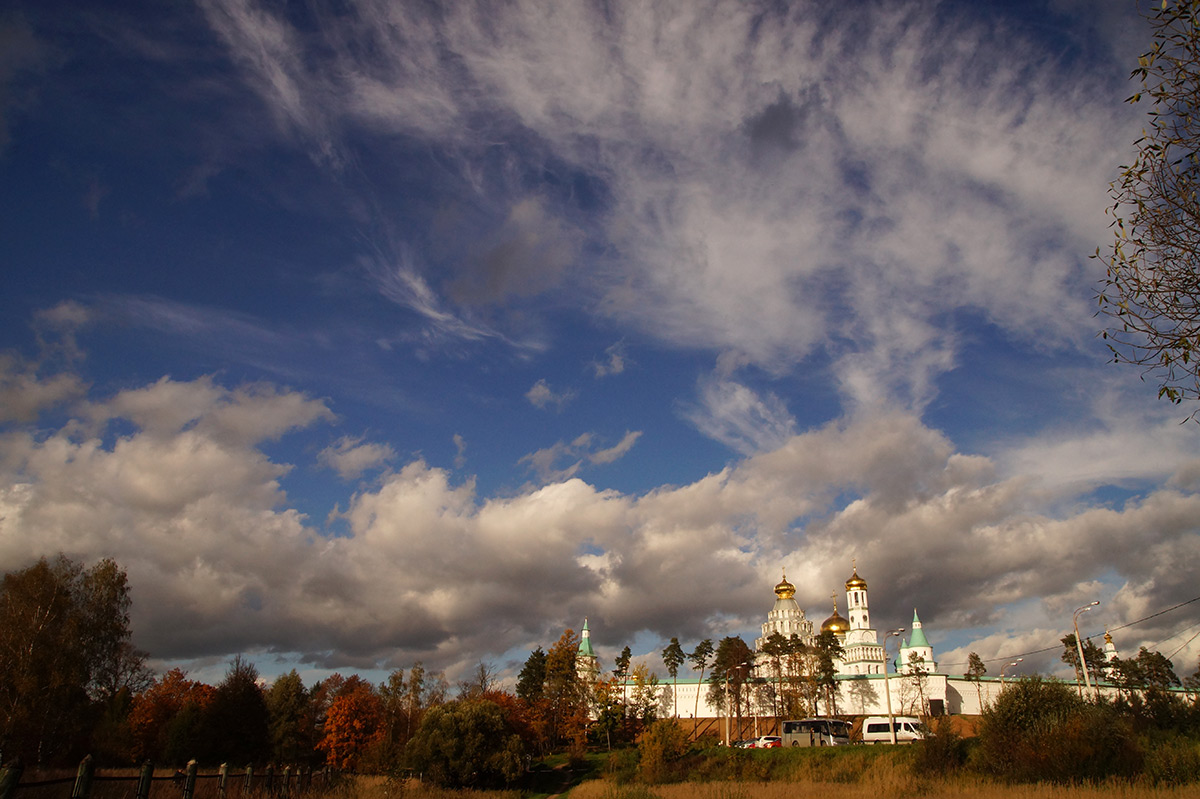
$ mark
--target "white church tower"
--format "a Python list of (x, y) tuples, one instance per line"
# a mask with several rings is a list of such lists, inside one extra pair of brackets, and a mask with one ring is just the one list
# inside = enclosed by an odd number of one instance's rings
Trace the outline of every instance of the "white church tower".
[(848, 616), (848, 628), (842, 640), (844, 652), (838, 673), (849, 674), (885, 674), (886, 655), (883, 647), (879, 644), (877, 631), (871, 627), (869, 611), (867, 584), (858, 574), (855, 564), (852, 576), (845, 582)]

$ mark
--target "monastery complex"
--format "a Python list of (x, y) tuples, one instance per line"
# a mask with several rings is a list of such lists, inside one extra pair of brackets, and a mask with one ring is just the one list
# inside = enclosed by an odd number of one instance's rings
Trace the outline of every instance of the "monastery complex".
[[(885, 642), (871, 625), (867, 583), (855, 569), (845, 584), (847, 619), (838, 612), (835, 593), (833, 614), (816, 627), (795, 600), (796, 587), (784, 578), (774, 588), (775, 599), (755, 643), (755, 676), (771, 683), (770, 657), (764, 652), (764, 645), (775, 632), (788, 639), (794, 636), (810, 647), (820, 633), (833, 632), (844, 650), (835, 663), (837, 686), (836, 713), (846, 715), (887, 715), (889, 697), (895, 714), (906, 715), (980, 714), (982, 707), (994, 699), (1002, 688), (1002, 680), (987, 676), (977, 681), (938, 673), (936, 659), (915, 610), (907, 638), (900, 637), (898, 654), (889, 667)], [(692, 678), (679, 680), (676, 688), (669, 679), (662, 680), (660, 707), (683, 718), (717, 718), (721, 710), (708, 702), (709, 683)], [(599, 667), (585, 620), (576, 661), (582, 675), (598, 676)], [(770, 714), (769, 703), (759, 703), (764, 716)], [(830, 715), (822, 702), (819, 715)]]

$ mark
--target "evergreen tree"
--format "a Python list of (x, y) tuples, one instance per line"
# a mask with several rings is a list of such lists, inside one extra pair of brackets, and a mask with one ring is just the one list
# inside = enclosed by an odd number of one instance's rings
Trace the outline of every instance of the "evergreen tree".
[(258, 672), (254, 665), (239, 655), (232, 661), (224, 679), (215, 689), (210, 702), (204, 713), (202, 752), (195, 755), (207, 759), (209, 763), (232, 762), (263, 762), (269, 758), (271, 751), (270, 714), (262, 688), (258, 685)]
[(516, 690), (517, 696), (530, 705), (536, 704), (543, 697), (546, 674), (547, 655), (540, 646), (531, 652), (519, 674)]
[(672, 637), (668, 645), (662, 652), (664, 664), (673, 684), (672, 700), (673, 716), (678, 719), (677, 693), (677, 680), (679, 669), (686, 660), (686, 656), (677, 637)]
[(747, 693), (746, 686), (752, 676), (754, 653), (740, 636), (729, 636), (722, 639), (717, 646), (710, 678), (709, 701), (723, 708), (725, 713), (736, 716), (739, 731), (741, 729), (742, 712)]
[(275, 680), (264, 696), (268, 710), (270, 737), (274, 759), (284, 763), (307, 761), (311, 758), (314, 744), (311, 713), (308, 693), (299, 674), (294, 669)]
[(975, 683), (979, 702), (982, 708), (982, 702), (981, 681), (987, 670), (985, 664), (978, 654), (970, 651), (968, 659), (968, 668), (964, 676), (967, 680)]
[(688, 655), (691, 666), (699, 673), (699, 683), (696, 694), (693, 718), (698, 714), (699, 686), (703, 684), (704, 680), (704, 673), (705, 669), (709, 663), (714, 651), (714, 647), (711, 639), (705, 639), (698, 643), (694, 650)]

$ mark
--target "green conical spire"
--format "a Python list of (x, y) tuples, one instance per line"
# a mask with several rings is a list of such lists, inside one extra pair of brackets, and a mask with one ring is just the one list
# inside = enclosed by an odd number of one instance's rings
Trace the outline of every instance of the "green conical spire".
[(908, 644), (909, 648), (922, 647), (928, 647), (930, 646), (923, 632), (922, 624), (914, 608), (914, 613), (912, 625), (912, 634)]
[(585, 616), (585, 620), (581, 634), (581, 639), (578, 650), (578, 655), (594, 657), (595, 655), (590, 639), (590, 632), (588, 626), (588, 622)]

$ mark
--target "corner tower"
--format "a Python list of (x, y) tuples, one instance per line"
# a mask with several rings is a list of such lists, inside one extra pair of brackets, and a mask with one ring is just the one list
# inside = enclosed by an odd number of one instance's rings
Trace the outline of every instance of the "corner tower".
[(600, 672), (598, 658), (593, 649), (590, 639), (590, 633), (586, 617), (581, 633), (581, 640), (576, 655), (576, 669), (577, 675), (586, 685), (591, 686), (597, 682)]

